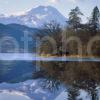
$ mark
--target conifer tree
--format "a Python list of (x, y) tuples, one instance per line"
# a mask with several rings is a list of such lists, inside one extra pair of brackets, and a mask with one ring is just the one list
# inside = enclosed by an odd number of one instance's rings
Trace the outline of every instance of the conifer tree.
[(69, 21), (68, 22), (70, 27), (74, 29), (76, 29), (80, 26), (81, 20), (80, 16), (83, 15), (79, 8), (80, 7), (76, 7), (74, 10), (73, 8), (69, 14)]
[(90, 29), (93, 33), (97, 33), (99, 29), (99, 24), (100, 12), (97, 6), (93, 9), (91, 20), (90, 18), (89, 25), (90, 23), (89, 27), (90, 25)]

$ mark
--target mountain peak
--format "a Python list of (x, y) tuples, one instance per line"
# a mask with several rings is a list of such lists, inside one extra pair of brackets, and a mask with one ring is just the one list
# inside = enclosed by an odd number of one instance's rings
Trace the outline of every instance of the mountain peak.
[(45, 6), (39, 5), (41, 6), (38, 6), (32, 9), (36, 9), (34, 10), (39, 9), (46, 9), (44, 8), (52, 9), (56, 9), (52, 6)]
[(54, 11), (58, 12), (59, 11), (55, 8), (51, 6), (38, 6), (34, 8), (33, 8), (29, 11), (26, 13), (30, 14), (37, 13), (45, 13), (46, 12), (47, 13), (49, 11), (53, 12)]
[(39, 6), (35, 8), (34, 8), (27, 12), (23, 15), (16, 16), (10, 17), (12, 16), (8, 17), (0, 18), (0, 23), (7, 24), (16, 23), (17, 24), (26, 25), (30, 27), (40, 27), (45, 23), (47, 23), (53, 20), (54, 20), (62, 25), (65, 24), (66, 19), (55, 7), (49, 6)]

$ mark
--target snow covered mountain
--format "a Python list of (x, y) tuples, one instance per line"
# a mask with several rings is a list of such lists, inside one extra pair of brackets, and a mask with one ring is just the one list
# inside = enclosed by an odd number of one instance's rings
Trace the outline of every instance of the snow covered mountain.
[(67, 20), (57, 9), (51, 6), (39, 6), (35, 8), (34, 8), (29, 11), (28, 11), (23, 14), (18, 16), (18, 15), (5, 16), (3, 15), (4, 14), (0, 15), (0, 23), (7, 24), (16, 23), (17, 24), (26, 25), (30, 27), (40, 27), (45, 23), (47, 23), (53, 20), (54, 20), (62, 25), (64, 25), (66, 20)]

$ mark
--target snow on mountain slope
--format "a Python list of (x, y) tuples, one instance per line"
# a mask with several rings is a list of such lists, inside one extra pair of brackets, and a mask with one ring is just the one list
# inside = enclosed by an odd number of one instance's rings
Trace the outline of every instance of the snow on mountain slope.
[(25, 12), (23, 15), (15, 16), (17, 15), (7, 16), (9, 17), (2, 15), (0, 17), (0, 23), (7, 24), (14, 23), (19, 24), (26, 25), (30, 27), (41, 27), (42, 24), (43, 26), (43, 24), (51, 21), (54, 20), (61, 24), (61, 25), (65, 25), (67, 19), (55, 8), (50, 6), (39, 6), (35, 8), (34, 8), (29, 11)]

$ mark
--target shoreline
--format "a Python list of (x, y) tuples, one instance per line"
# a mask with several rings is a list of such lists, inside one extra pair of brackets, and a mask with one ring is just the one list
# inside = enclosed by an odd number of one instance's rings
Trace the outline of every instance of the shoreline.
[(82, 59), (87, 58), (100, 58), (100, 56), (91, 56), (93, 55), (89, 56), (77, 55), (67, 55), (69, 56), (65, 55), (60, 56), (56, 55), (56, 56), (48, 54), (47, 55), (43, 54), (44, 55), (40, 54), (42, 55), (38, 55), (38, 57), (52, 58), (51, 57), (57, 58), (55, 57), (59, 58), (63, 57), (63, 58), (67, 57), (65, 58), (84, 58)]

